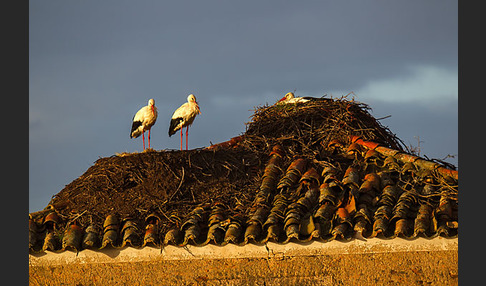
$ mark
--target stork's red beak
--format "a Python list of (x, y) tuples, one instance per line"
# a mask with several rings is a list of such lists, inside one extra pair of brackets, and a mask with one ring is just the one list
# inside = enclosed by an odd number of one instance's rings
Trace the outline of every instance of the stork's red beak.
[(280, 102), (286, 99), (286, 96), (285, 96), (278, 101), (279, 102)]

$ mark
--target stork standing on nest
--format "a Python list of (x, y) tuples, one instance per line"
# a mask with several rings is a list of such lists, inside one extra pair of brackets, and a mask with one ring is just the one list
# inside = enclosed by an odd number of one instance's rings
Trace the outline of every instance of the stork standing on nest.
[(201, 113), (196, 98), (192, 93), (187, 98), (187, 102), (182, 105), (177, 109), (175, 111), (172, 116), (168, 133), (170, 138), (174, 134), (180, 129), (181, 137), (181, 149), (182, 151), (183, 137), (182, 128), (186, 127), (186, 150), (188, 150), (188, 128), (193, 122), (196, 116)]
[(294, 93), (290, 92), (277, 102), (277, 104), (283, 104), (300, 103), (304, 103), (309, 101), (313, 98), (309, 97), (295, 97)]
[(150, 133), (151, 127), (155, 124), (158, 114), (157, 109), (154, 104), (154, 99), (150, 99), (147, 106), (142, 107), (134, 116), (131, 130), (130, 134), (130, 138), (136, 138), (142, 135), (143, 141), (143, 150), (145, 150), (145, 145), (144, 132), (148, 130), (148, 146), (150, 149)]

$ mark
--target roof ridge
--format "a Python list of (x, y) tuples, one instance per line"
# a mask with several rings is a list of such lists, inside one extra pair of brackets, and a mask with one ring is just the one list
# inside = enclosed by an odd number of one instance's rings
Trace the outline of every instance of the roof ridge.
[(351, 135), (350, 138), (350, 142), (358, 144), (369, 149), (374, 150), (385, 156), (392, 156), (404, 163), (410, 162), (414, 163), (422, 168), (433, 171), (436, 170), (440, 175), (453, 178), (453, 179), (458, 180), (458, 171), (448, 168), (444, 166), (439, 163), (429, 160), (421, 158), (421, 157), (391, 148), (383, 146), (379, 143), (371, 141), (366, 141), (361, 138), (361, 136)]

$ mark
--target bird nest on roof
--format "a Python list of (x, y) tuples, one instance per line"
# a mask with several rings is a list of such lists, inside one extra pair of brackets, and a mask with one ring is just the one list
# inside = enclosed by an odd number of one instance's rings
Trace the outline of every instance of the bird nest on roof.
[[(155, 213), (162, 219), (161, 232), (180, 224), (197, 205), (219, 202), (226, 204), (229, 216), (251, 206), (259, 187), (269, 154), (275, 144), (280, 144), (286, 152), (284, 159), (286, 166), (297, 156), (307, 158), (311, 161), (330, 160), (347, 160), (322, 151), (322, 146), (326, 146), (335, 139), (348, 144), (350, 135), (357, 135), (366, 140), (370, 140), (398, 150), (403, 150), (401, 142), (398, 138), (368, 113), (369, 107), (365, 104), (344, 98), (336, 99), (321, 98), (305, 103), (274, 105), (257, 107), (240, 140), (229, 147), (197, 149), (186, 151), (163, 150), (157, 151), (150, 149), (142, 153), (120, 154), (98, 159), (86, 172), (69, 184), (52, 198), (44, 212), (55, 210), (66, 225), (75, 222), (81, 225), (102, 225), (105, 218), (110, 214), (116, 214), (121, 220), (126, 219), (138, 221), (142, 226), (147, 215)], [(30, 215), (35, 218), (39, 213), (39, 219), (41, 211)]]
[(245, 139), (254, 142), (263, 142), (267, 145), (271, 146), (278, 143), (290, 148), (295, 155), (311, 154), (321, 146), (326, 146), (333, 140), (347, 142), (351, 135), (359, 136), (365, 140), (373, 141), (403, 152), (405, 147), (400, 139), (387, 128), (383, 126), (367, 111), (372, 109), (366, 104), (343, 98), (338, 99), (322, 98), (316, 98), (313, 100), (305, 103), (273, 105), (260, 107), (256, 109), (251, 122), (247, 123), (247, 130), (245, 134)]

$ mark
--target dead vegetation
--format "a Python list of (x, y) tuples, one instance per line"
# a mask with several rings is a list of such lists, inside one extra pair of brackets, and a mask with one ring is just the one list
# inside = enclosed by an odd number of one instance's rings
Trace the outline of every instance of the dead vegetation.
[(339, 99), (320, 98), (303, 104), (289, 104), (257, 107), (252, 117), (252, 121), (247, 124), (247, 130), (245, 134), (246, 141), (257, 146), (254, 151), (261, 150), (262, 145), (268, 148), (278, 143), (289, 149), (292, 155), (301, 155), (312, 154), (322, 146), (327, 146), (333, 139), (344, 143), (348, 141), (351, 135), (361, 136), (364, 140), (377, 142), (397, 150), (404, 151), (405, 146), (401, 140), (387, 128), (383, 126), (368, 112), (371, 108), (366, 104), (343, 98)]
[[(187, 152), (169, 151), (135, 153), (129, 156), (114, 156), (106, 158), (101, 158), (81, 176), (69, 184), (60, 192), (53, 197), (50, 203), (67, 223), (75, 220), (82, 225), (96, 224), (101, 225), (108, 214), (114, 214), (123, 219), (133, 219), (142, 222), (146, 216), (152, 213), (156, 213), (170, 222), (170, 216), (175, 213), (175, 217), (183, 217), (193, 208), (200, 203), (222, 201), (228, 204), (235, 205), (235, 199), (245, 204), (251, 201), (251, 188), (261, 163), (255, 155), (240, 149), (233, 149), (220, 151), (192, 150)], [(76, 216), (82, 212), (83, 216)]]

